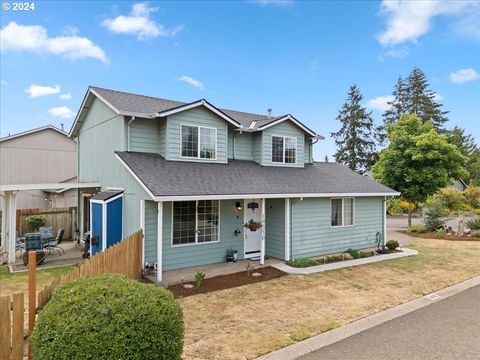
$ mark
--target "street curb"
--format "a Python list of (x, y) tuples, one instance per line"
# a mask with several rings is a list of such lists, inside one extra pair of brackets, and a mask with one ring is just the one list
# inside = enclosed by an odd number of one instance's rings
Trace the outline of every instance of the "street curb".
[(292, 360), (309, 353), (342, 340), (356, 334), (417, 310), (456, 294), (475, 286), (480, 285), (480, 275), (430, 294), (421, 297), (408, 302), (366, 317), (352, 322), (343, 326), (318, 335), (259, 357), (255, 360)]
[(413, 249), (405, 248), (401, 248), (402, 252), (399, 252), (390, 254), (380, 255), (364, 258), (319, 265), (303, 268), (298, 268), (292, 267), (284, 263), (270, 265), (282, 271), (290, 274), (305, 275), (322, 272), (344, 268), (357, 266), (367, 264), (378, 262), (410, 256), (418, 255), (418, 251)]

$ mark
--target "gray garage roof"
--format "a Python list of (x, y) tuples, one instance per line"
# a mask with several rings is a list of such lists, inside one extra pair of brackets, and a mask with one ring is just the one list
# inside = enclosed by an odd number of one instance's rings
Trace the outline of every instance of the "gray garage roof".
[[(135, 94), (97, 87), (90, 86), (90, 88), (100, 95), (106, 101), (121, 113), (155, 114), (183, 106), (189, 104), (185, 102), (176, 101), (154, 97)], [(218, 109), (224, 113), (247, 129), (254, 123), (252, 129), (257, 129), (284, 117), (288, 115), (272, 116), (257, 114), (225, 109)]]
[(151, 192), (155, 196), (162, 197), (171, 196), (240, 195), (260, 194), (264, 195), (273, 194), (306, 194), (346, 194), (399, 195), (395, 191), (382, 185), (367, 177), (362, 176), (339, 164), (317, 162), (304, 168), (263, 167), (253, 161), (235, 160), (229, 160), (228, 164), (215, 164), (173, 161), (168, 161), (159, 155), (155, 154), (132, 152), (115, 152), (125, 164)]

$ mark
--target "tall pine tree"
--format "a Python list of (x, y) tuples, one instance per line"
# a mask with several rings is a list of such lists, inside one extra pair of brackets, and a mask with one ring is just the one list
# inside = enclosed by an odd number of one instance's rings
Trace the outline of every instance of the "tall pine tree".
[(347, 165), (351, 169), (360, 173), (364, 173), (370, 169), (376, 158), (375, 144), (372, 133), (373, 127), (373, 120), (370, 112), (367, 112), (366, 108), (361, 105), (363, 97), (356, 85), (352, 85), (348, 91), (347, 102), (342, 106), (336, 119), (340, 121), (342, 125), (341, 129), (337, 132), (331, 134), (335, 139), (337, 150), (334, 156), (336, 162)]
[(383, 116), (384, 124), (379, 129), (378, 139), (382, 142), (385, 136), (386, 126), (397, 122), (401, 115), (406, 114), (415, 114), (422, 122), (431, 121), (437, 131), (443, 131), (443, 124), (448, 120), (447, 116), (448, 112), (442, 110), (443, 104), (437, 102), (436, 93), (429, 89), (429, 84), (425, 74), (420, 68), (414, 68), (406, 79), (399, 77), (393, 91), (393, 100), (389, 102), (390, 108), (384, 112)]

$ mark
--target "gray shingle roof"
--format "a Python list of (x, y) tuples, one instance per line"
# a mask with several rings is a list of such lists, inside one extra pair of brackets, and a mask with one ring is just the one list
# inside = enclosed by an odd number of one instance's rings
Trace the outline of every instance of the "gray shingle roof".
[[(90, 88), (96, 92), (120, 112), (125, 113), (153, 114), (179, 107), (188, 103), (147, 96), (117, 91), (98, 87), (90, 86)], [(249, 128), (254, 120), (256, 123), (254, 129), (279, 119), (287, 115), (277, 116), (271, 116), (256, 114), (225, 109), (219, 109), (223, 112), (246, 128)]]
[(300, 168), (272, 167), (262, 167), (253, 161), (237, 160), (229, 160), (229, 164), (217, 164), (171, 161), (166, 160), (158, 154), (153, 154), (133, 152), (116, 152), (121, 159), (136, 175), (155, 196), (233, 195), (254, 194), (305, 194), (358, 193), (372, 193), (397, 195), (395, 191), (384, 186), (367, 177), (362, 176), (344, 166), (334, 163), (323, 163), (319, 162)]

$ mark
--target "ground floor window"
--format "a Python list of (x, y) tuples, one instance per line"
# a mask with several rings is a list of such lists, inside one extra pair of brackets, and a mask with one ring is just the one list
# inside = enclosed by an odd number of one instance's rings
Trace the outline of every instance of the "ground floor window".
[(192, 244), (199, 243), (214, 242), (218, 241), (219, 209), (219, 200), (200, 200), (198, 201), (187, 201), (173, 202), (172, 237), (172, 245), (179, 245)]
[(331, 198), (331, 226), (334, 227), (349, 226), (354, 225), (354, 213), (355, 199), (350, 197), (351, 198)]

